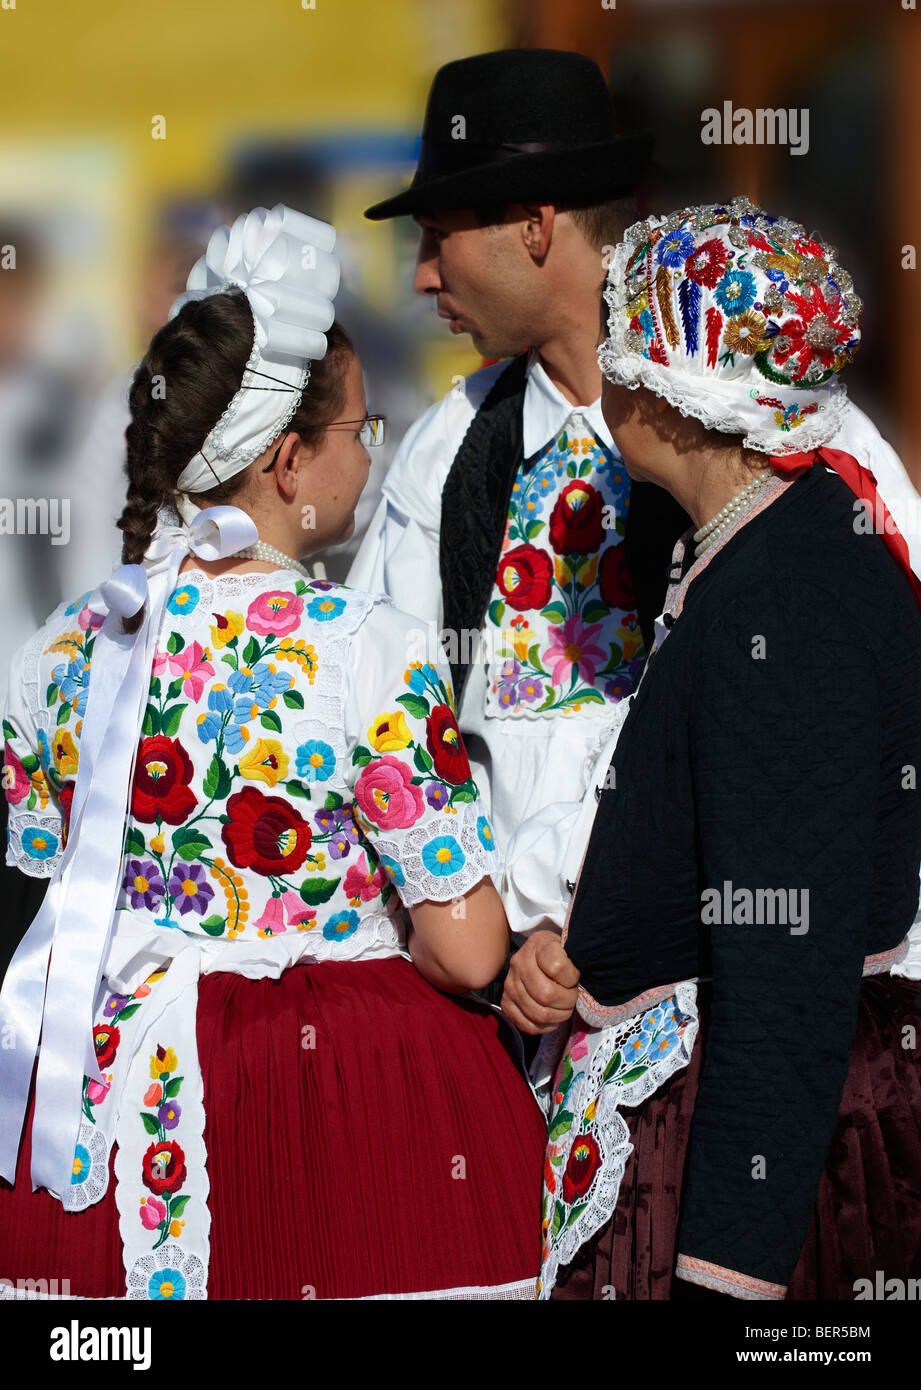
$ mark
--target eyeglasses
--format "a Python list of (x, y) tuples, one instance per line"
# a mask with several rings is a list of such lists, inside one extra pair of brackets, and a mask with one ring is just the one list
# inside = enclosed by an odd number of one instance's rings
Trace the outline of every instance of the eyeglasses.
[[(385, 429), (386, 417), (379, 415), (370, 415), (361, 420), (335, 421), (325, 427), (327, 429), (360, 425), (359, 438), (363, 446), (367, 448), (373, 447), (383, 444), (385, 437)], [(262, 472), (267, 474), (274, 466), (282, 447), (280, 444), (272, 460), (263, 468)]]
[(359, 436), (360, 441), (364, 447), (369, 448), (383, 444), (385, 437), (385, 427), (386, 417), (379, 415), (370, 415), (361, 420), (335, 421), (325, 428), (329, 429), (353, 425), (361, 425)]

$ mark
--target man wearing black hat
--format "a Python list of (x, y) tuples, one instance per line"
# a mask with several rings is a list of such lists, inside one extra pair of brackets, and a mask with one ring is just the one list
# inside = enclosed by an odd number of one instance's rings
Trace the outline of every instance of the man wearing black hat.
[(383, 498), (348, 577), (352, 585), (390, 594), (398, 606), (437, 626), (448, 649), (464, 740), (486, 774), (497, 841), (502, 851), (520, 822), (553, 801), (581, 799), (587, 779), (586, 760), (611, 718), (611, 708), (634, 688), (663, 602), (671, 547), (690, 520), (660, 488), (630, 480), (599, 410), (601, 377), (595, 354), (606, 257), (637, 214), (631, 198), (649, 160), (649, 140), (619, 134), (604, 79), (596, 65), (582, 55), (546, 50), (511, 50), (462, 59), (438, 70), (429, 96), (416, 175), (409, 190), (366, 210), (372, 220), (410, 213), (423, 230), (413, 288), (432, 297), (453, 333), (467, 332), (486, 359), (504, 359), (475, 373), (422, 416), (405, 436), (384, 484)]

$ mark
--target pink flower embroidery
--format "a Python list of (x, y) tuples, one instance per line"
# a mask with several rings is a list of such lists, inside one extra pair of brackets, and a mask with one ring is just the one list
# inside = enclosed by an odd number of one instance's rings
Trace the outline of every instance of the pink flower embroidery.
[(272, 896), (267, 902), (262, 914), (254, 924), (260, 936), (268, 936), (283, 933), (287, 930), (284, 918), (284, 905), (281, 897)]
[(156, 1230), (165, 1219), (167, 1212), (165, 1203), (155, 1196), (150, 1196), (140, 1205), (140, 1218), (144, 1227), (149, 1230)]
[(389, 755), (367, 764), (355, 785), (355, 798), (358, 808), (367, 820), (385, 829), (406, 828), (415, 823), (423, 813), (423, 796), (420, 788), (412, 783), (411, 770), (399, 760)]
[(214, 668), (205, 657), (205, 649), (196, 640), (190, 646), (175, 654), (163, 651), (156, 652), (153, 664), (153, 675), (160, 675), (167, 666), (172, 677), (182, 677), (183, 693), (196, 702), (200, 699), (203, 691), (206, 677), (215, 675)]
[(278, 637), (286, 636), (299, 626), (303, 610), (303, 600), (290, 592), (278, 590), (261, 593), (248, 607), (246, 619), (246, 625), (253, 631), (261, 635), (273, 634)]
[(154, 1083), (149, 1087), (144, 1096), (143, 1101), (146, 1106), (155, 1106), (159, 1105), (162, 1099), (162, 1085), (158, 1083)]
[(89, 604), (84, 604), (78, 615), (78, 623), (80, 628), (85, 631), (89, 627), (95, 629), (99, 628), (103, 623), (105, 619), (105, 614), (97, 613), (90, 609)]
[(572, 665), (577, 665), (580, 677), (588, 684), (593, 685), (597, 666), (606, 660), (607, 654), (593, 642), (603, 624), (584, 626), (579, 614), (572, 614), (562, 626), (551, 626), (550, 631), (557, 639), (543, 654), (545, 663), (553, 663), (552, 678), (554, 686), (560, 686), (570, 679)]
[(589, 1049), (585, 1031), (577, 1031), (572, 1033), (572, 1038), (569, 1050), (569, 1054), (572, 1060), (576, 1061), (588, 1055)]
[(384, 878), (380, 865), (376, 866), (373, 872), (369, 869), (366, 856), (363, 852), (357, 862), (350, 867), (345, 877), (344, 888), (347, 899), (356, 899), (365, 902), (379, 895), (383, 888)]
[(284, 904), (289, 926), (302, 926), (307, 923), (312, 923), (317, 914), (315, 909), (308, 907), (298, 892), (288, 889), (281, 897), (280, 901)]
[(5, 778), (5, 793), (7, 800), (10, 804), (17, 804), (26, 797), (30, 789), (31, 781), (21, 762), (11, 748), (7, 746), (5, 750), (4, 761), (5, 767), (12, 769), (12, 782), (7, 786)]
[(93, 1080), (89, 1080), (87, 1086), (87, 1099), (94, 1105), (100, 1104), (106, 1097), (110, 1089), (111, 1083), (107, 1082), (103, 1083)]

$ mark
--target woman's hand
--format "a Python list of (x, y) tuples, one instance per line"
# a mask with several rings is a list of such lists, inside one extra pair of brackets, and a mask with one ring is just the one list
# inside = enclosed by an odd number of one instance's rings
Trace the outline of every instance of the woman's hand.
[(533, 933), (512, 957), (505, 983), (502, 1008), (512, 1022), (522, 1031), (529, 1034), (547, 1034), (570, 1017), (576, 1004), (580, 973), (567, 956), (557, 933), (545, 929)]

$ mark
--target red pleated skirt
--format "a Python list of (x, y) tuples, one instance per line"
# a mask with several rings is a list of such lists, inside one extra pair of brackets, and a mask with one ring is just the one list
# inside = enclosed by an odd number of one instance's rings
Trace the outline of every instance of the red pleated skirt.
[[(874, 1277), (875, 1270), (905, 1280), (921, 1275), (921, 1047), (904, 1048), (904, 1027), (918, 1029), (921, 982), (880, 975), (863, 980), (858, 1020), (837, 1126), (820, 1185), (811, 1225), (786, 1293), (787, 1300), (854, 1300), (856, 1280)], [(613, 1285), (616, 1300), (669, 1300), (675, 1266), (683, 1177), (701, 1069), (701, 1046), (696, 1045), (689, 1063), (637, 1110), (622, 1110), (634, 1148), (625, 1170), (614, 1215), (559, 1273), (550, 1299), (603, 1299)], [(705, 1026), (705, 997), (701, 997), (701, 1031)]]
[[(536, 1280), (540, 1263), (540, 1197), (546, 1125), (518, 1066), (515, 1043), (497, 1015), (479, 1002), (446, 996), (430, 986), (408, 961), (399, 958), (376, 962), (332, 962), (289, 968), (278, 981), (217, 972), (200, 979), (197, 1030), (204, 1089), (212, 1222), (208, 1296), (213, 1299), (326, 1299), (457, 1291), (458, 1298)], [(0, 1272), (9, 1280), (68, 1281), (71, 1296), (118, 1297), (126, 1293), (113, 1175), (104, 1199), (81, 1213), (67, 1213), (47, 1192), (30, 1192), (31, 1104), (14, 1188), (0, 1181)]]

